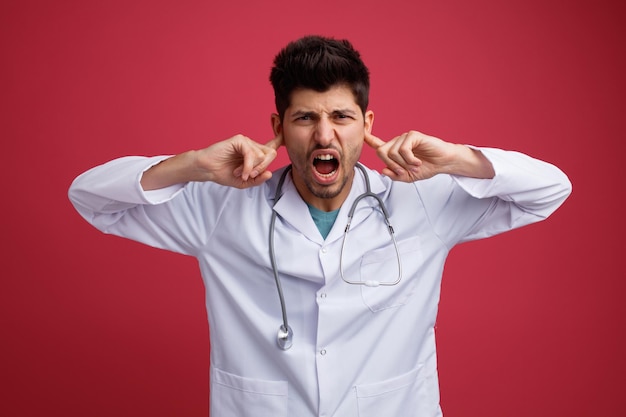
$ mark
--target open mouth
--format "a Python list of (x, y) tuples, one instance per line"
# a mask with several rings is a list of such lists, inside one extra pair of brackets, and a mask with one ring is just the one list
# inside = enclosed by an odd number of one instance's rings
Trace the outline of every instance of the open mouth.
[(339, 165), (339, 161), (332, 155), (328, 154), (321, 154), (316, 156), (313, 160), (313, 164), (318, 174), (322, 177), (331, 177), (336, 171)]

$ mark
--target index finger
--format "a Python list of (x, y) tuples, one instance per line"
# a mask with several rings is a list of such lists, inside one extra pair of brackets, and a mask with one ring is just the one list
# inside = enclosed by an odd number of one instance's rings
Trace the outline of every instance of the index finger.
[(276, 150), (281, 146), (283, 145), (283, 137), (282, 132), (280, 132), (272, 139), (265, 144), (267, 146), (272, 148)]
[(376, 150), (378, 148), (386, 143), (386, 142), (379, 138), (373, 135), (369, 132), (365, 130), (365, 134), (364, 139), (366, 144)]

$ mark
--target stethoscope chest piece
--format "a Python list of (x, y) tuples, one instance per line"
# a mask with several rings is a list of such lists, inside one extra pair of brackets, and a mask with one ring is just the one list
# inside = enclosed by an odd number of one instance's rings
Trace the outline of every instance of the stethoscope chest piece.
[(286, 328), (284, 324), (279, 327), (277, 338), (277, 342), (279, 347), (283, 350), (287, 350), (292, 347), (293, 341), (293, 331), (288, 324)]

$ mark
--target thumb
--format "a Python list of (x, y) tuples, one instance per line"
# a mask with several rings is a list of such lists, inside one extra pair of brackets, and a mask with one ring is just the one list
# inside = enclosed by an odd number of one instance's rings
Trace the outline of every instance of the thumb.
[(375, 150), (386, 143), (381, 139), (373, 135), (369, 132), (365, 130), (365, 134), (364, 139), (366, 144)]

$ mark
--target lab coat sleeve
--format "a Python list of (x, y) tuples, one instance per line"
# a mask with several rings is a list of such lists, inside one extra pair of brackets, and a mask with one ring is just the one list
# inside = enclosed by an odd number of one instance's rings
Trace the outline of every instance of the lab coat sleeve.
[[(144, 191), (139, 183), (143, 173), (152, 166), (167, 158), (167, 156), (151, 157), (130, 156), (117, 159), (91, 169), (76, 178), (69, 189), (69, 199), (82, 217), (102, 232), (128, 238), (152, 246), (186, 254), (193, 254), (196, 248), (206, 242), (206, 232), (208, 225), (199, 223), (211, 221), (211, 216), (198, 216), (198, 209), (190, 202), (195, 198), (188, 189), (192, 188), (190, 184), (180, 184), (158, 190)], [(207, 207), (207, 212), (219, 210), (214, 207)]]
[(491, 179), (478, 179), (451, 175), (451, 193), (441, 200), (426, 207), (437, 230), (450, 247), (457, 243), (488, 237), (546, 219), (560, 206), (571, 193), (572, 186), (567, 176), (556, 166), (521, 153), (491, 148), (474, 148), (481, 151), (494, 166), (495, 176)]

